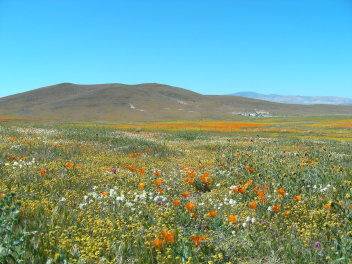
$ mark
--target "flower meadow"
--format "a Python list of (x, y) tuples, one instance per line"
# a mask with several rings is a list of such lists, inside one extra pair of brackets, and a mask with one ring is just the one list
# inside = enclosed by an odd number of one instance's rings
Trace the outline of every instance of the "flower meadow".
[[(305, 123), (288, 134), (284, 129), (264, 130), (268, 125), (259, 119), (251, 125), (232, 125), (226, 130), (226, 122), (221, 122), (221, 129), (215, 131), (195, 127), (168, 123), (172, 130), (158, 129), (154, 123), (149, 130), (145, 125), (55, 124), (7, 121), (0, 124), (0, 251), (0, 263), (203, 263), (352, 263), (352, 142), (343, 138), (350, 138), (352, 128), (346, 120), (330, 127), (318, 117), (314, 123)], [(270, 118), (271, 125), (280, 126), (280, 121)], [(307, 130), (314, 134), (314, 138), (307, 137)], [(209, 127), (218, 126), (213, 121)], [(285, 128), (291, 125), (282, 123)]]

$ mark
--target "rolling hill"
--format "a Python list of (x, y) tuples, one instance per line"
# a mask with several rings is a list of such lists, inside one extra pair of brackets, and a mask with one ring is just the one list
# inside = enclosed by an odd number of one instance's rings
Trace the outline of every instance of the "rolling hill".
[(344, 105), (352, 105), (352, 98), (337, 97), (331, 96), (308, 96), (290, 95), (264, 94), (252, 92), (240, 92), (236, 93), (230, 94), (231, 95), (244, 97), (263, 100), (273, 102), (293, 104), (323, 104)]
[(215, 95), (203, 95), (184, 89), (156, 83), (149, 83), (133, 85), (117, 84), (80, 85), (69, 83), (62, 83), (37, 89), (22, 93), (0, 98), (0, 116), (13, 116), (45, 121), (136, 121), (143, 120), (147, 121), (158, 120), (213, 119), (232, 118), (240, 114), (245, 115), (295, 115), (333, 115), (352, 114), (352, 106), (320, 105), (301, 105), (274, 103), (266, 101), (235, 96)]

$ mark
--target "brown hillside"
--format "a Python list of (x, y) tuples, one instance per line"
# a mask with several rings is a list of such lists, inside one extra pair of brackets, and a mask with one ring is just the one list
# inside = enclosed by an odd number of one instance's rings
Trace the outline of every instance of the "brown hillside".
[(27, 92), (0, 98), (0, 115), (15, 116), (47, 121), (120, 121), (153, 120), (197, 119), (202, 118), (230, 118), (241, 112), (252, 112), (256, 110), (266, 111), (273, 115), (317, 115), (352, 114), (352, 106), (318, 105), (295, 105), (275, 103), (265, 101), (234, 96), (203, 95), (184, 89), (161, 84), (151, 83), (134, 85), (114, 84), (88, 85), (80, 85), (69, 83), (64, 83), (37, 89)]

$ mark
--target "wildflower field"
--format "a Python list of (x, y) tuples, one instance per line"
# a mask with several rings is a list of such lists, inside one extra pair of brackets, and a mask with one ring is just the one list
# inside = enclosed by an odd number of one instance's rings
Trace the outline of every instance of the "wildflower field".
[(0, 126), (0, 263), (196, 263), (352, 263), (352, 119), (348, 117), (321, 117), (303, 118), (244, 119), (233, 121), (196, 121), (111, 124), (83, 123), (47, 123), (2, 119)]

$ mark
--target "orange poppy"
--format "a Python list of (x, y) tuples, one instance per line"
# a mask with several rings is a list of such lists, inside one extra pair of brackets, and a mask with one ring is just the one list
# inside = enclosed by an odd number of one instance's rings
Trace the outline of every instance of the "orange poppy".
[(6, 196), (6, 194), (4, 193), (0, 193), (0, 198), (2, 198)]
[(284, 214), (286, 216), (288, 216), (292, 213), (289, 211), (285, 211)]
[(194, 182), (194, 179), (192, 178), (186, 178), (182, 179), (186, 182), (187, 182), (191, 184), (195, 183)]
[(141, 167), (139, 171), (141, 175), (144, 175), (146, 172), (146, 168), (142, 167), (142, 169)]
[(212, 218), (216, 217), (217, 213), (217, 211), (213, 210), (214, 211), (209, 211), (208, 213)]
[(164, 231), (163, 230), (162, 235), (166, 242), (173, 243), (175, 241), (174, 238), (174, 232), (172, 231)]
[(138, 185), (139, 190), (140, 189), (144, 189), (146, 184), (145, 183), (141, 183), (139, 184)]
[(190, 236), (190, 237), (196, 246), (200, 246), (201, 244), (202, 243), (203, 243), (208, 236), (206, 233), (205, 235), (199, 236)]
[(157, 193), (162, 194), (164, 193), (164, 190), (160, 188), (156, 190)]
[(192, 171), (187, 173), (188, 176), (193, 178), (194, 176), (195, 178), (195, 172), (193, 169)]
[(258, 185), (254, 187), (253, 190), (253, 191), (257, 192), (259, 190), (260, 186), (261, 185)]
[(196, 217), (198, 214), (194, 212), (191, 214), (191, 217)]
[(245, 192), (245, 188), (242, 186), (236, 186), (233, 190), (234, 192), (238, 192), (243, 193)]
[(248, 180), (245, 185), (248, 186), (253, 184), (253, 180)]
[(154, 181), (154, 185), (159, 186), (162, 184), (160, 183), (164, 183), (167, 181), (164, 179), (160, 178)]
[(328, 210), (332, 209), (331, 208), (331, 206), (328, 202), (327, 204), (324, 204), (324, 208)]
[(131, 152), (130, 157), (141, 156), (142, 153), (132, 153)]
[(202, 163), (201, 165), (200, 163), (198, 166), (198, 169), (202, 169), (203, 167)]
[(209, 177), (203, 174), (200, 178), (202, 182), (207, 183), (205, 184), (210, 184), (210, 183), (208, 179)]
[(69, 162), (68, 162), (65, 164), (66, 168), (71, 168), (75, 165), (73, 163)]
[(105, 191), (100, 194), (103, 196), (108, 196), (109, 194), (110, 193)]
[(237, 222), (237, 216), (235, 215), (230, 215), (227, 217), (229, 221), (233, 224)]
[(245, 194), (246, 188), (245, 186), (244, 186), (239, 186), (238, 191), (239, 192), (243, 194), (244, 192)]
[(122, 165), (122, 168), (126, 168), (132, 172), (137, 172), (138, 170), (139, 169), (135, 166), (129, 165)]
[(267, 201), (267, 199), (266, 199), (263, 191), (258, 191), (257, 194), (261, 201), (262, 203), (263, 201), (263, 203)]
[(293, 199), (297, 201), (301, 201), (302, 197), (301, 195), (296, 195), (298, 196), (294, 196)]
[(43, 169), (40, 170), (40, 175), (42, 175), (42, 176), (46, 174), (47, 172), (47, 170)]
[(277, 190), (278, 193), (283, 196), (287, 193), (286, 192), (285, 190), (281, 188), (282, 189)]
[(252, 173), (253, 171), (254, 173), (254, 168), (250, 166), (245, 166), (244, 168), (248, 171)]
[(172, 202), (175, 206), (179, 206), (181, 201), (182, 200), (176, 200)]
[(182, 195), (185, 199), (186, 198), (190, 196), (192, 194), (189, 192), (183, 192)]
[(282, 205), (273, 205), (272, 208), (274, 212), (278, 212), (280, 210), (281, 206)]
[(248, 206), (254, 210), (258, 209), (257, 208), (257, 203), (255, 202), (248, 202)]
[(164, 241), (163, 239), (158, 239), (158, 238), (154, 240), (153, 243), (154, 247), (158, 249), (161, 249)]
[(306, 158), (301, 158), (301, 162), (304, 163), (308, 161), (308, 159)]
[(161, 171), (154, 171), (154, 176), (159, 176), (161, 173)]
[(195, 204), (194, 204), (190, 202), (188, 202), (187, 204), (186, 202), (185, 208), (189, 211), (193, 211), (195, 208), (196, 207)]

